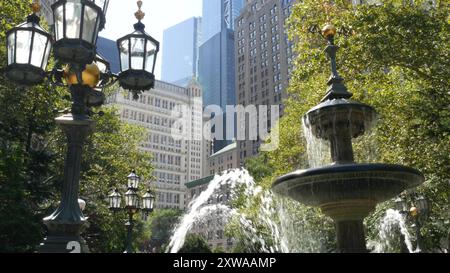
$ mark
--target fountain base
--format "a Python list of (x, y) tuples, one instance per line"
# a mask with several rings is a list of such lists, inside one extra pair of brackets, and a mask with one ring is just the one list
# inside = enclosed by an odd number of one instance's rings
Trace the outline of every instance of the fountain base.
[(405, 190), (420, 185), (425, 181), (423, 175), (415, 169), (398, 165), (382, 164), (337, 164), (319, 168), (297, 171), (278, 178), (273, 185), (273, 192), (286, 196), (306, 205), (320, 207), (323, 213), (334, 220), (336, 231), (338, 252), (351, 253), (367, 252), (364, 231), (363, 221), (376, 207), (378, 203), (391, 199)]

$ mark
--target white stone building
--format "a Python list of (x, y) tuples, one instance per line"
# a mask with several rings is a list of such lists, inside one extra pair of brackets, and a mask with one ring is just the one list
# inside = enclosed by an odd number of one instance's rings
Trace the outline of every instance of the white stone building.
[(155, 208), (173, 208), (186, 209), (186, 192), (185, 183), (202, 178), (203, 168), (202, 160), (203, 156), (202, 127), (202, 92), (200, 86), (193, 79), (186, 88), (159, 81), (155, 82), (155, 88), (140, 95), (138, 100), (134, 101), (128, 92), (118, 92), (107, 100), (120, 108), (120, 115), (123, 121), (145, 127), (148, 131), (148, 138), (142, 145), (142, 150), (153, 153), (153, 160), (155, 181), (150, 181), (156, 188), (156, 199)]

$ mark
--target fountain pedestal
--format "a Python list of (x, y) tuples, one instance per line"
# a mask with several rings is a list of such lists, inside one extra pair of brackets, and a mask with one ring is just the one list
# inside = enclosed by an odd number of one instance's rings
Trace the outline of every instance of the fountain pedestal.
[(346, 201), (330, 203), (321, 205), (322, 212), (333, 219), (335, 223), (337, 242), (337, 251), (344, 253), (365, 253), (367, 252), (364, 227), (363, 222), (365, 217), (366, 217), (376, 208), (376, 202), (369, 200), (346, 200)]

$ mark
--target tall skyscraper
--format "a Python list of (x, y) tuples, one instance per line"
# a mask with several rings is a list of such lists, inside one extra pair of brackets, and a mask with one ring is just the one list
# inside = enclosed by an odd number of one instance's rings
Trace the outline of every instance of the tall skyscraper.
[(200, 41), (201, 25), (201, 18), (193, 17), (184, 21), (165, 30), (163, 36), (162, 65), (162, 80), (168, 82), (181, 86), (186, 86), (192, 78), (198, 74), (198, 50)]
[(245, 0), (203, 0), (203, 12), (202, 16), (204, 24), (202, 26), (202, 43), (206, 42), (223, 29), (234, 29), (234, 21), (238, 16), (245, 3)]
[[(264, 129), (268, 132), (273, 125), (271, 121), (271, 105), (279, 105), (279, 113), (283, 114), (282, 100), (287, 97), (286, 89), (289, 83), (293, 54), (293, 44), (288, 40), (285, 28), (285, 22), (291, 12), (292, 6), (295, 0), (248, 0), (245, 8), (236, 21), (236, 36), (235, 40), (236, 60), (236, 92), (237, 104), (245, 106), (252, 105), (258, 106), (266, 105), (268, 110), (264, 118), (268, 121)], [(240, 163), (244, 163), (245, 158), (259, 154), (263, 135), (259, 135), (259, 124), (255, 122), (251, 124), (247, 121), (243, 124), (236, 125), (246, 130), (246, 141), (238, 141), (238, 154)], [(249, 139), (249, 133), (252, 129), (258, 132), (257, 139)]]
[[(202, 43), (199, 50), (199, 81), (203, 89), (203, 103), (205, 107), (211, 105), (217, 105), (221, 107), (224, 112), (224, 116), (216, 115), (216, 119), (223, 118), (223, 125), (230, 124), (234, 125), (234, 121), (227, 121), (225, 118), (225, 110), (227, 105), (236, 105), (235, 92), (235, 78), (234, 37), (234, 23), (236, 18), (244, 5), (244, 0), (203, 0), (202, 29)], [(231, 139), (226, 139), (227, 129), (224, 125), (223, 136), (217, 136), (213, 146), (214, 152), (221, 150), (226, 146), (231, 143)]]

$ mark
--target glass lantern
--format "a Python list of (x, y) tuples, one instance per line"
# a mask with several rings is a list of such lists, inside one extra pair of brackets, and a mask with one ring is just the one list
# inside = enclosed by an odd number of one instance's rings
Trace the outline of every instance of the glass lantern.
[(119, 75), (119, 85), (125, 89), (139, 93), (139, 92), (149, 90), (154, 87), (155, 78), (154, 73), (157, 55), (159, 51), (159, 42), (144, 31), (145, 26), (141, 21), (145, 14), (140, 9), (142, 2), (138, 1), (139, 10), (136, 14), (136, 18), (140, 21), (133, 26), (136, 31), (117, 40), (117, 44), (120, 56), (120, 67), (121, 71)]
[(416, 200), (416, 205), (419, 211), (419, 213), (424, 214), (422, 215), (427, 215), (429, 211), (429, 204), (427, 199), (423, 196), (419, 196)]
[(144, 211), (148, 212), (152, 212), (154, 207), (155, 198), (152, 194), (150, 190), (149, 190), (143, 195), (142, 200), (142, 202), (143, 206), (142, 207)]
[(135, 190), (129, 189), (125, 194), (125, 208), (128, 209), (135, 209), (139, 208), (139, 197)]
[(104, 28), (105, 22), (105, 15), (102, 9), (95, 2), (107, 7), (108, 1), (72, 0), (60, 0), (52, 5), (54, 21), (54, 35), (55, 39), (54, 50), (54, 54), (56, 58), (63, 62), (83, 65), (92, 63), (95, 57), (96, 51), (96, 44), (98, 36), (98, 32)]
[(112, 210), (119, 210), (121, 207), (121, 197), (120, 193), (119, 193), (117, 188), (116, 188), (111, 195), (108, 196), (109, 202), (109, 208)]
[(39, 26), (40, 19), (36, 14), (32, 14), (27, 17), (27, 22), (21, 24), (11, 29), (6, 32), (7, 42), (7, 61), (6, 76), (11, 80), (17, 83), (25, 85), (33, 85), (41, 83), (45, 77), (45, 70), (47, 66), (51, 48), (52, 46), (52, 36)]
[(138, 186), (139, 186), (140, 178), (135, 172), (136, 171), (132, 171), (128, 176), (127, 178), (128, 182), (128, 188), (130, 189), (137, 190)]
[(395, 208), (396, 210), (400, 212), (407, 212), (408, 210), (406, 199), (405, 201), (404, 198), (400, 197), (398, 197), (394, 200)]

